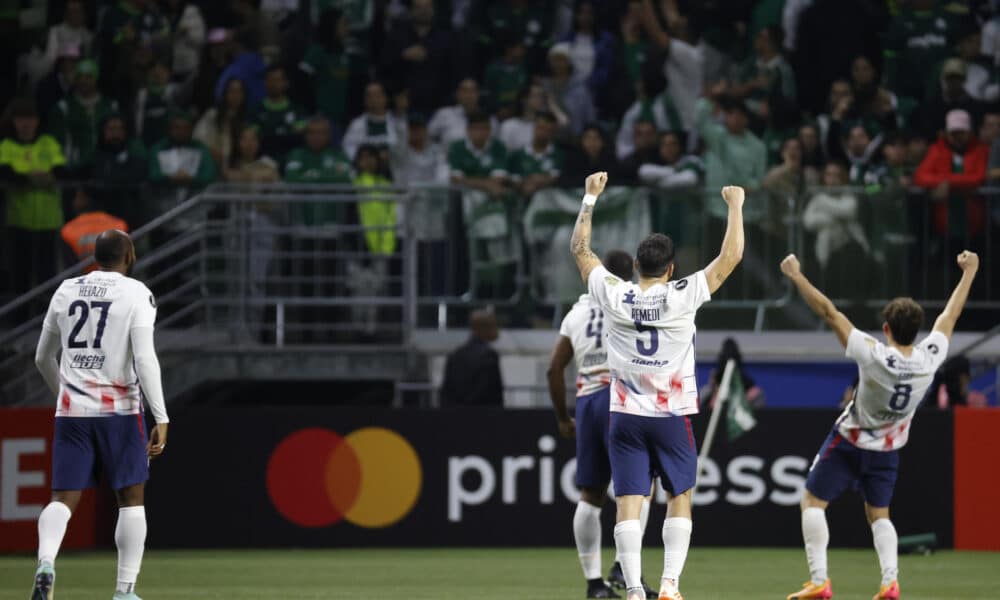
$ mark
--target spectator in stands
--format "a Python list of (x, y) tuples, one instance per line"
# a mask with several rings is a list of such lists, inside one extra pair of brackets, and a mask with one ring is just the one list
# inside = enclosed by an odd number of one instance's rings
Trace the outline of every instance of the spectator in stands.
[(766, 190), (774, 194), (787, 198), (797, 197), (804, 189), (807, 184), (805, 170), (803, 164), (803, 155), (802, 142), (797, 138), (793, 137), (785, 140), (782, 146), (781, 153), (782, 160), (781, 164), (772, 167), (764, 178), (762, 186)]
[(926, 155), (929, 148), (929, 144), (928, 139), (923, 136), (919, 131), (914, 131), (909, 133), (906, 150), (906, 163), (909, 168), (915, 171)]
[(439, 106), (452, 81), (450, 67), (452, 60), (450, 53), (453, 49), (450, 32), (435, 24), (435, 8), (433, 0), (414, 0), (409, 11), (409, 18), (395, 23), (390, 31), (382, 57), (382, 69), (386, 78), (398, 82), (409, 91), (411, 107), (415, 110), (428, 114)]
[(326, 117), (337, 132), (342, 132), (347, 118), (347, 104), (349, 87), (352, 75), (352, 67), (345, 45), (349, 35), (348, 21), (341, 11), (334, 8), (329, 8), (321, 13), (314, 35), (314, 42), (310, 45), (298, 67), (307, 77), (315, 110)]
[(978, 134), (979, 140), (990, 147), (996, 139), (1000, 138), (1000, 113), (995, 110), (991, 110), (983, 114), (980, 124)]
[(903, 135), (897, 132), (887, 134), (881, 149), (882, 161), (869, 171), (864, 182), (869, 193), (880, 191), (884, 189), (892, 189), (897, 190), (910, 186), (914, 169), (906, 163), (906, 140)]
[(660, 20), (647, 9), (645, 18), (641, 19), (641, 23), (650, 38), (661, 51), (648, 57), (645, 66), (659, 70), (665, 75), (667, 87), (664, 93), (669, 94), (680, 120), (680, 126), (672, 124), (665, 130), (678, 130), (682, 127), (685, 132), (690, 132), (694, 126), (695, 104), (703, 88), (704, 50), (693, 34), (687, 17), (677, 15), (668, 19), (669, 33), (660, 26)]
[(641, 120), (652, 122), (657, 131), (684, 131), (684, 123), (669, 91), (665, 89), (666, 81), (657, 61), (649, 60), (642, 66), (642, 78), (636, 89), (636, 100), (623, 115), (616, 140), (616, 151), (619, 158), (624, 161), (635, 149), (635, 141), (632, 134), (635, 130), (635, 124)]
[(86, 21), (86, 10), (83, 0), (68, 0), (65, 4), (63, 20), (62, 22), (49, 28), (45, 52), (46, 62), (50, 67), (54, 66), (62, 52), (73, 47), (83, 56), (90, 56), (93, 40), (93, 33), (88, 29)]
[(552, 8), (545, 3), (526, 0), (508, 0), (503, 2), (491, 2), (487, 10), (486, 23), (486, 38), (490, 47), (496, 47), (498, 40), (505, 35), (523, 40), (527, 54), (527, 65), (529, 72), (536, 72), (544, 59), (544, 51), (551, 44)]
[(971, 24), (963, 29), (957, 44), (957, 56), (965, 62), (967, 70), (964, 87), (967, 94), (978, 102), (988, 103), (995, 102), (1000, 98), (1000, 84), (997, 80), (992, 60), (981, 52), (982, 38), (980, 29), (976, 26)]
[(105, 116), (100, 125), (101, 136), (93, 156), (93, 161), (80, 175), (95, 182), (95, 186), (90, 194), (98, 206), (134, 225), (140, 225), (153, 216), (142, 203), (142, 191), (140, 187), (147, 177), (149, 169), (149, 164), (145, 148), (138, 140), (129, 138), (124, 118), (119, 113), (112, 113)]
[(103, 11), (95, 38), (100, 69), (102, 93), (113, 98), (125, 99), (137, 88), (134, 69), (134, 63), (137, 57), (150, 57), (156, 50), (167, 52), (170, 40), (170, 26), (166, 18), (151, 6), (147, 0), (118, 0)]
[(966, 356), (960, 354), (947, 359), (939, 369), (930, 387), (930, 397), (934, 399), (938, 408), (943, 410), (957, 406), (966, 406), (983, 407), (988, 406), (988, 398), (982, 392), (970, 389), (969, 385), (971, 380), (971, 363)]
[[(432, 140), (448, 148), (453, 142), (465, 139), (468, 120), (468, 116), (479, 111), (479, 86), (474, 78), (466, 78), (458, 83), (455, 94), (457, 105), (442, 107), (434, 113), (428, 125), (428, 129)], [(497, 127), (496, 119), (490, 118), (491, 126), (495, 131)]]
[(642, 164), (638, 171), (639, 180), (643, 183), (652, 187), (660, 189), (695, 188), (700, 186), (704, 179), (704, 165), (699, 157), (692, 155), (686, 155), (684, 151), (685, 145), (682, 134), (678, 132), (669, 131), (660, 134), (658, 148), (658, 160)]
[(832, 82), (829, 89), (826, 111), (817, 117), (817, 124), (823, 149), (829, 148), (831, 143), (830, 136), (830, 127), (836, 113), (842, 118), (847, 114), (853, 103), (853, 93), (851, 82), (846, 79), (837, 79)]
[[(639, 0), (629, 0), (619, 22), (620, 26), (612, 72), (613, 79), (610, 81), (603, 101), (598, 97), (598, 104), (606, 103), (610, 118), (616, 118), (625, 111), (635, 100), (637, 87), (642, 80), (642, 69), (650, 52), (650, 43), (644, 34), (643, 27), (644, 12), (643, 3)], [(700, 93), (700, 89), (695, 93)]]
[(982, 200), (975, 195), (977, 189), (985, 182), (989, 149), (976, 139), (972, 131), (972, 119), (967, 111), (956, 109), (948, 113), (945, 120), (946, 132), (929, 150), (914, 174), (914, 183), (930, 192), (937, 202), (934, 206), (934, 229), (936, 234), (946, 236), (956, 243), (975, 242), (984, 231), (986, 218)]
[(165, 137), (169, 115), (173, 111), (178, 110), (183, 103), (181, 86), (171, 80), (171, 71), (165, 62), (156, 60), (149, 70), (147, 76), (147, 85), (138, 92), (135, 102), (134, 115), (135, 113), (134, 128), (135, 133), (148, 148)]
[(802, 148), (803, 156), (803, 165), (806, 177), (806, 181), (812, 184), (819, 181), (822, 170), (825, 163), (825, 158), (823, 146), (820, 142), (820, 136), (818, 127), (814, 124), (810, 122), (800, 126), (798, 136)]
[(995, 7), (992, 15), (982, 28), (980, 52), (987, 57), (995, 68), (1000, 66), (1000, 12)]
[(152, 183), (174, 189), (186, 189), (205, 186), (217, 178), (217, 166), (209, 149), (201, 142), (192, 137), (192, 118), (184, 111), (176, 111), (170, 116), (167, 137), (152, 147), (149, 152), (149, 179)]
[[(107, 230), (112, 229), (129, 232), (128, 224), (120, 218), (102, 210), (94, 204), (91, 194), (83, 188), (78, 188), (74, 196), (73, 205), (73, 211), (76, 216), (61, 228), (61, 237), (64, 243), (67, 265), (72, 265), (94, 255), (94, 244), (98, 235)], [(95, 262), (85, 268), (85, 272), (94, 271), (98, 266)]]
[[(704, 98), (697, 101), (696, 128), (705, 145), (706, 181), (708, 188), (720, 188), (725, 185), (739, 185), (753, 190), (759, 187), (766, 172), (766, 149), (762, 141), (748, 129), (749, 117), (744, 103), (732, 99), (718, 98), (714, 101)], [(713, 111), (721, 109), (723, 116), (723, 124), (714, 119)]]
[(550, 70), (550, 76), (544, 79), (542, 83), (546, 90), (555, 100), (560, 110), (570, 118), (569, 129), (572, 135), (579, 135), (582, 131), (584, 125), (596, 119), (596, 110), (591, 96), (584, 82), (574, 76), (571, 50), (568, 43), (562, 42), (552, 46), (548, 53), (548, 62)]
[(491, 312), (483, 310), (475, 310), (470, 316), (470, 324), (471, 334), (467, 342), (448, 355), (444, 370), (444, 375), (440, 393), (441, 406), (460, 406), (467, 405), (503, 407), (503, 384), (498, 353), (489, 345), (498, 338), (498, 328), (495, 315)]
[(764, 122), (767, 118), (767, 104), (777, 96), (788, 102), (794, 103), (796, 97), (795, 76), (782, 54), (783, 34), (779, 26), (773, 25), (761, 29), (756, 35), (753, 43), (754, 55), (746, 60), (738, 70), (735, 83), (728, 91), (730, 95), (745, 102), (747, 107), (756, 120)]
[(164, 12), (170, 23), (172, 39), (172, 71), (175, 82), (184, 82), (195, 77), (198, 70), (207, 35), (205, 22), (200, 9), (195, 3), (187, 0), (165, 0), (162, 5)]
[[(369, 297), (385, 295), (388, 291), (389, 276), (394, 267), (390, 264), (397, 249), (397, 206), (392, 197), (379, 189), (393, 184), (388, 176), (387, 166), (382, 163), (382, 151), (374, 145), (364, 143), (357, 149), (354, 164), (356, 174), (353, 181), (358, 193), (357, 209), (359, 224), (364, 227), (363, 242), (368, 256), (348, 261), (347, 267), (347, 289), (352, 296)], [(378, 316), (379, 308), (368, 303), (355, 303), (350, 308), (352, 322), (359, 325), (364, 335), (373, 336), (377, 333), (379, 322)]]
[(568, 150), (565, 165), (561, 172), (559, 183), (560, 187), (575, 188), (580, 187), (581, 183), (589, 175), (597, 171), (607, 171), (613, 186), (621, 182), (621, 169), (605, 133), (598, 125), (591, 124), (586, 126), (577, 143)]
[(230, 34), (226, 29), (216, 28), (209, 31), (207, 35), (206, 42), (198, 68), (192, 83), (192, 96), (193, 108), (201, 114), (216, 105), (214, 94), (215, 85), (223, 71), (228, 65), (231, 59), (231, 45)]
[(53, 108), (48, 120), (48, 132), (59, 141), (69, 165), (73, 167), (90, 162), (97, 140), (97, 125), (105, 114), (119, 111), (118, 103), (113, 99), (103, 96), (97, 88), (97, 80), (98, 74), (97, 63), (92, 60), (83, 60), (78, 63), (75, 69), (72, 92), (59, 101)]
[(246, 105), (253, 108), (264, 98), (264, 80), (266, 65), (258, 52), (256, 36), (250, 31), (240, 31), (233, 39), (233, 61), (224, 69), (215, 86), (215, 97), (217, 102), (222, 100), (231, 80), (236, 79), (242, 82), (246, 96)]
[(933, 0), (913, 0), (894, 17), (890, 23), (884, 46), (884, 60), (887, 84), (892, 91), (901, 96), (906, 96), (919, 101), (923, 99), (933, 77), (933, 66), (939, 64), (949, 56), (955, 31), (955, 21), (950, 13), (944, 8), (944, 4)]
[(220, 98), (215, 106), (204, 113), (197, 123), (194, 130), (194, 138), (206, 146), (211, 153), (216, 164), (227, 164), (231, 155), (235, 132), (239, 131), (247, 121), (248, 106), (245, 86), (240, 78), (232, 78), (226, 82), (224, 95)]
[(547, 97), (545, 90), (539, 83), (532, 83), (521, 90), (519, 99), (520, 113), (505, 120), (500, 124), (498, 137), (510, 153), (530, 145), (532, 139), (535, 115), (546, 109)]
[(922, 120), (920, 127), (923, 134), (932, 139), (938, 136), (946, 115), (952, 110), (959, 109), (966, 111), (975, 121), (982, 112), (982, 105), (968, 94), (965, 88), (967, 77), (967, 64), (959, 58), (949, 58), (943, 64), (940, 74), (940, 84), (935, 90), (923, 103), (921, 109)]
[(396, 146), (405, 143), (405, 120), (398, 119), (389, 109), (386, 89), (382, 83), (375, 81), (369, 83), (365, 89), (365, 113), (352, 120), (345, 133), (342, 143), (346, 155), (352, 160), (361, 144), (369, 144), (378, 148), (387, 158), (390, 150)]
[(633, 126), (633, 136), (634, 150), (621, 163), (621, 172), (624, 183), (635, 183), (639, 181), (639, 171), (642, 165), (656, 162), (658, 158), (657, 137), (657, 129), (652, 120), (637, 120)]
[(52, 110), (58, 102), (69, 95), (73, 88), (73, 75), (76, 71), (76, 66), (80, 59), (80, 52), (75, 46), (61, 49), (55, 65), (51, 72), (40, 80), (35, 88), (35, 104), (38, 109), (38, 114), (42, 116), (42, 129), (46, 129), (48, 125), (48, 116), (52, 114)]
[(595, 103), (608, 95), (608, 85), (611, 80), (615, 56), (615, 36), (608, 31), (597, 27), (593, 0), (583, 0), (576, 3), (573, 19), (573, 29), (559, 40), (569, 45), (574, 74), (586, 84)]
[(909, 118), (916, 107), (913, 99), (907, 98), (901, 103), (895, 94), (880, 85), (880, 78), (875, 66), (867, 56), (859, 55), (853, 59), (851, 69), (851, 100), (846, 113), (841, 117), (862, 123), (866, 129), (875, 135), (885, 132), (895, 130), (905, 122), (904, 116)]
[(238, 134), (236, 149), (229, 161), (223, 168), (223, 176), (226, 181), (245, 183), (274, 183), (281, 179), (278, 162), (262, 152), (262, 142), (256, 126), (244, 126)]
[(408, 187), (417, 184), (447, 184), (449, 178), (448, 168), (443, 149), (437, 144), (431, 142), (425, 117), (420, 113), (413, 113), (408, 120), (408, 133), (405, 146), (398, 146), (392, 155), (392, 171), (395, 182), (404, 187)]
[(877, 157), (877, 150), (883, 138), (882, 134), (873, 137), (862, 121), (846, 119), (850, 106), (850, 102), (844, 101), (837, 105), (830, 117), (827, 141), (827, 153), (830, 158), (849, 163), (849, 179), (851, 183), (858, 184), (862, 183), (866, 174)]
[(64, 220), (61, 197), (55, 181), (66, 175), (66, 161), (58, 141), (51, 136), (39, 133), (39, 118), (34, 103), (27, 99), (14, 99), (8, 110), (13, 126), (13, 136), (0, 140), (0, 179), (10, 186), (6, 191), (6, 233), (18, 258), (10, 263), (12, 285), (15, 292), (24, 292), (52, 277), (56, 272), (56, 238)]
[[(294, 183), (320, 183), (343, 184), (350, 183), (352, 179), (350, 163), (343, 153), (330, 147), (330, 123), (326, 117), (319, 115), (308, 120), (305, 130), (305, 144), (291, 151), (285, 164), (284, 176), (286, 181)], [(310, 203), (296, 207), (295, 214), (301, 223), (309, 225), (318, 225), (341, 221), (341, 204), (323, 204)]]
[(864, 231), (858, 221), (859, 204), (857, 196), (849, 189), (844, 189), (848, 182), (846, 165), (835, 159), (828, 162), (824, 170), (822, 185), (826, 188), (812, 196), (807, 205), (802, 217), (803, 228), (815, 234), (815, 256), (822, 269), (826, 270), (830, 265), (833, 258), (849, 245), (857, 244), (866, 254), (870, 254), (870, 247)]
[(292, 103), (287, 94), (288, 81), (284, 68), (279, 65), (272, 65), (268, 67), (265, 79), (265, 97), (257, 109), (253, 120), (258, 129), (263, 153), (282, 164), (291, 149), (300, 144), (306, 116), (300, 107)]
[(556, 118), (551, 113), (541, 112), (536, 115), (531, 144), (527, 147), (512, 153), (509, 160), (509, 172), (519, 191), (524, 197), (529, 199), (540, 189), (554, 185), (559, 177), (565, 161), (563, 152), (554, 143), (557, 124)]
[(451, 144), (448, 149), (448, 161), (452, 183), (485, 192), (495, 198), (504, 197), (508, 191), (508, 156), (502, 144), (491, 136), (490, 118), (484, 113), (478, 112), (469, 115), (466, 137)]
[(524, 66), (525, 50), (522, 40), (508, 35), (501, 38), (502, 54), (487, 66), (484, 77), (484, 86), (487, 92), (490, 105), (496, 113), (499, 120), (503, 121), (514, 113), (519, 93), (528, 82), (528, 74)]

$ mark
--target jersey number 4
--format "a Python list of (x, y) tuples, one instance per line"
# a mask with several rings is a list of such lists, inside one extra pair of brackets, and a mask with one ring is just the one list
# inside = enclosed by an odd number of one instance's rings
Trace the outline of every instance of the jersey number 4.
[(113, 302), (107, 301), (91, 301), (89, 305), (84, 300), (76, 300), (69, 307), (68, 316), (73, 317), (79, 312), (79, 316), (70, 333), (67, 344), (68, 348), (87, 348), (87, 340), (78, 340), (77, 338), (90, 315), (90, 309), (100, 310), (100, 314), (95, 335), (92, 346), (95, 349), (101, 349), (101, 342), (104, 332), (110, 307)]
[(586, 329), (586, 336), (595, 338), (595, 348), (602, 348), (603, 318), (603, 312), (595, 309), (591, 309), (590, 316)]
[(893, 410), (902, 411), (906, 409), (910, 401), (912, 392), (912, 385), (908, 384), (898, 384), (894, 386), (894, 393), (890, 398), (889, 405)]

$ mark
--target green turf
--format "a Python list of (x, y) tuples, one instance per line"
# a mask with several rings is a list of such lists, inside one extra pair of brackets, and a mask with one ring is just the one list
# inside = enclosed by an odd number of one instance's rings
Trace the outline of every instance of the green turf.
[[(148, 551), (137, 591), (147, 600), (178, 599), (276, 600), (281, 599), (349, 599), (575, 600), (583, 597), (583, 585), (574, 549), (530, 548), (526, 549), (444, 549), (388, 550)], [(747, 600), (782, 599), (807, 577), (802, 551), (766, 549), (719, 549), (693, 548), (681, 584), (687, 600), (732, 599)], [(941, 552), (932, 556), (901, 556), (902, 588), (906, 600), (1000, 599), (1000, 553)], [(57, 564), (56, 598), (60, 600), (110, 600), (115, 569), (114, 553), (64, 554)], [(873, 551), (833, 550), (829, 558), (836, 598), (870, 599), (878, 583), (876, 560)], [(0, 600), (26, 600), (35, 562), (28, 556), (0, 556)], [(655, 586), (663, 550), (645, 553), (646, 578)], [(613, 554), (607, 550), (604, 563), (609, 566)]]

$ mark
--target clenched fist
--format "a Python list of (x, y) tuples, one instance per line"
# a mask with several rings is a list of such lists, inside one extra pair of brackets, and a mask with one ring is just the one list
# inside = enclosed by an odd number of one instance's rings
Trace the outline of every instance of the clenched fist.
[(964, 251), (957, 256), (957, 264), (963, 272), (970, 271), (977, 272), (979, 265), (979, 258), (976, 253), (968, 251)]
[(780, 267), (783, 274), (790, 278), (800, 274), (800, 262), (794, 254), (790, 254), (780, 263)]
[(596, 172), (586, 178), (585, 189), (585, 193), (588, 195), (599, 196), (603, 191), (606, 185), (608, 178), (607, 172)]
[(745, 197), (745, 192), (743, 188), (738, 186), (725, 186), (721, 192), (726, 204), (732, 207), (740, 207), (743, 205)]

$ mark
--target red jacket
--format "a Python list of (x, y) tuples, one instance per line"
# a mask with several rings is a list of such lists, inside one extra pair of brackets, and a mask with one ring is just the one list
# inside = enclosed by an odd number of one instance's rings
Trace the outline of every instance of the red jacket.
[[(954, 152), (943, 137), (931, 146), (914, 174), (914, 184), (931, 191), (942, 183), (947, 182), (953, 192), (971, 192), (985, 183), (989, 153), (988, 146), (974, 138), (970, 142), (963, 157), (963, 168), (961, 173), (952, 172)], [(985, 221), (985, 208), (980, 198), (972, 198), (967, 201), (965, 208), (968, 234), (976, 234), (982, 231)], [(934, 205), (934, 224), (937, 233), (948, 233), (948, 203), (941, 202)], [(952, 203), (956, 200), (953, 196)]]

